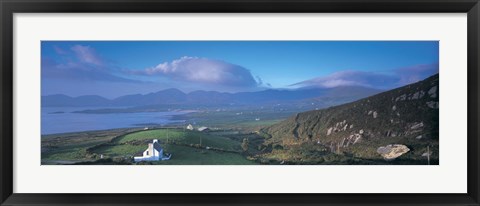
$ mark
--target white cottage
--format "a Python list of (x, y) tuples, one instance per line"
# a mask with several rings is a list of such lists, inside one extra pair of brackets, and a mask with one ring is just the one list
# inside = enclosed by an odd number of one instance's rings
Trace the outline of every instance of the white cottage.
[(186, 128), (186, 129), (191, 130), (195, 129), (194, 128), (190, 123)]
[(171, 156), (171, 154), (167, 156), (165, 154), (164, 156), (163, 148), (161, 148), (160, 144), (159, 144), (157, 139), (154, 139), (153, 142), (148, 144), (148, 148), (143, 152), (143, 156), (141, 157), (134, 157), (134, 161), (136, 162), (145, 161), (154, 161), (165, 160), (169, 160)]
[(207, 127), (201, 127), (197, 129), (197, 130), (201, 132), (206, 132), (211, 130)]

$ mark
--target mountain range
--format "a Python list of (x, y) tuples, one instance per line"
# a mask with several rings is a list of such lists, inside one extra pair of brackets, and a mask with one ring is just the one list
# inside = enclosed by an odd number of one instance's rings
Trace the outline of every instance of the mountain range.
[(271, 89), (253, 92), (248, 92), (228, 93), (212, 91), (195, 91), (188, 93), (173, 88), (147, 94), (137, 94), (121, 96), (114, 99), (109, 99), (95, 95), (88, 95), (76, 97), (72, 97), (62, 94), (42, 96), (42, 107), (62, 107), (66, 106), (73, 107), (98, 106), (134, 106), (157, 105), (224, 105), (241, 104), (246, 105), (272, 103), (280, 103), (309, 101), (324, 102), (329, 102), (329, 106), (339, 102), (343, 103), (372, 95), (381, 92), (381, 90), (371, 88), (355, 86), (343, 86), (345, 87), (325, 88), (316, 88), (289, 90)]

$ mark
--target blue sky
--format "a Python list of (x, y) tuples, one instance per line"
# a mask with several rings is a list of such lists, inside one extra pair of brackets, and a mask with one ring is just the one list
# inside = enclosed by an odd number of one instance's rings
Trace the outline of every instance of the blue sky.
[(390, 89), (421, 80), (438, 72), (438, 64), (439, 58), (437, 41), (42, 41), (42, 95), (65, 94), (70, 96), (97, 95), (112, 98), (128, 94), (147, 93), (169, 88), (177, 88), (185, 92), (201, 90), (228, 92), (253, 91), (275, 88), (293, 89), (307, 87), (361, 86), (383, 89)]

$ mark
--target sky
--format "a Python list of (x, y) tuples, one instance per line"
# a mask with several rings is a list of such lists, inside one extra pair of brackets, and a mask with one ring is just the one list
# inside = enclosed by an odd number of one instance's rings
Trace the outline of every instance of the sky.
[(316, 87), (327, 88), (342, 86), (360, 86), (386, 90), (417, 82), (439, 72), (439, 41), (41, 41), (41, 69), (42, 95), (63, 94), (74, 97), (84, 95), (98, 95), (108, 98), (114, 98), (129, 94), (145, 94), (171, 88), (176, 88), (186, 93), (198, 90), (228, 92), (258, 91), (268, 89), (296, 89)]

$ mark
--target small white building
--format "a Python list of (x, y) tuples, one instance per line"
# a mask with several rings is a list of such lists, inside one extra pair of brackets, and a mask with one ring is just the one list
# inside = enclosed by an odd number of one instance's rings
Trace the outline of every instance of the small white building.
[(199, 130), (198, 131), (202, 132), (206, 132), (211, 130), (207, 127), (201, 127), (197, 129)]
[(194, 128), (190, 123), (186, 128), (186, 129), (191, 130), (195, 129)]
[(164, 155), (163, 148), (161, 148), (160, 144), (159, 144), (157, 139), (154, 139), (153, 142), (148, 144), (148, 148), (143, 152), (143, 156), (139, 157), (134, 157), (134, 161), (136, 162), (145, 161), (154, 161), (165, 160), (169, 160), (171, 156), (171, 154), (168, 156)]

